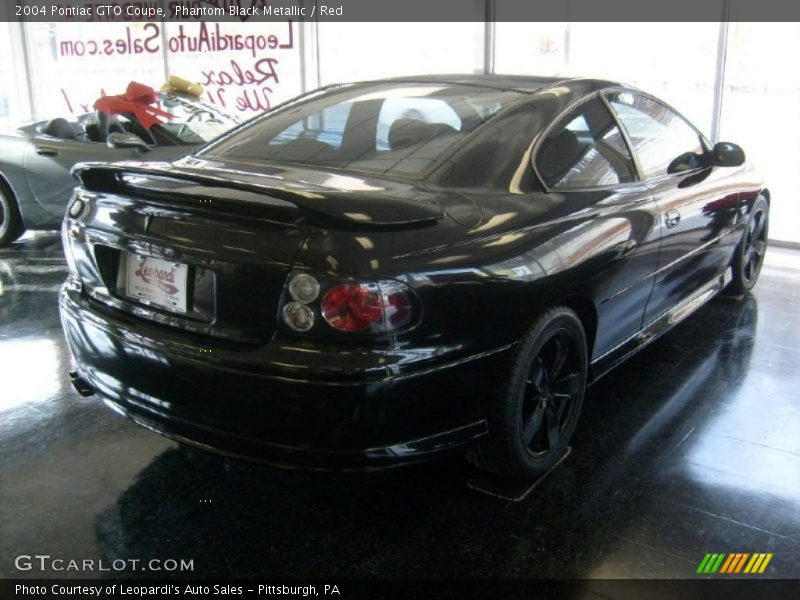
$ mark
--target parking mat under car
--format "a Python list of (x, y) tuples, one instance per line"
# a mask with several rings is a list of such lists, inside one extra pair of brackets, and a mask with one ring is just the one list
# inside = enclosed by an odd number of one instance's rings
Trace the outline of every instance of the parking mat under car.
[(565, 460), (571, 452), (571, 447), (567, 447), (562, 456), (549, 470), (539, 477), (531, 481), (518, 481), (506, 479), (475, 468), (468, 478), (467, 485), (470, 489), (498, 498), (514, 502), (519, 502), (525, 499), (531, 491)]

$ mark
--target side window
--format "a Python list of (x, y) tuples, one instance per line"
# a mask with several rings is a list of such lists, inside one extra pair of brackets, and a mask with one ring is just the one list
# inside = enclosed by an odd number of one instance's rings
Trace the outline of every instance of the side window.
[(690, 170), (703, 166), (704, 147), (699, 133), (682, 118), (655, 100), (629, 92), (618, 92), (608, 96), (608, 100), (627, 132), (642, 168), (644, 177), (650, 177)]
[(542, 142), (535, 159), (537, 171), (548, 187), (557, 189), (601, 186), (629, 182), (635, 180), (635, 169), (631, 156), (620, 131), (605, 105), (597, 98), (582, 104), (555, 127)]

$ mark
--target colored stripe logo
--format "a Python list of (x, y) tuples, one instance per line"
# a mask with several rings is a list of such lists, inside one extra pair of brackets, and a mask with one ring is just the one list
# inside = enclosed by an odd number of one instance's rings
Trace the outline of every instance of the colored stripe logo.
[(698, 567), (696, 572), (700, 574), (763, 574), (767, 566), (773, 557), (773, 553), (707, 553)]

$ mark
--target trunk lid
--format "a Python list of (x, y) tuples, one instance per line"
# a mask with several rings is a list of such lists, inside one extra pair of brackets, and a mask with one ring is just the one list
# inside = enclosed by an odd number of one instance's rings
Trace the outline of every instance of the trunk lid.
[[(335, 174), (288, 169), (221, 166), (190, 158), (179, 165), (156, 163), (81, 164), (73, 172), (82, 184), (81, 196), (92, 206), (78, 220), (77, 236), (73, 230), (77, 223), (69, 219), (65, 241), (70, 247), (78, 274), (88, 295), (102, 306), (201, 335), (248, 344), (266, 344), (274, 334), (286, 281), (298, 253), (314, 228), (413, 228), (432, 224), (444, 214), (428, 193), (410, 191), (409, 186), (368, 181)], [(136, 270), (136, 262), (156, 266), (157, 273), (173, 264), (183, 276), (181, 309), (173, 309), (132, 295), (131, 272)]]

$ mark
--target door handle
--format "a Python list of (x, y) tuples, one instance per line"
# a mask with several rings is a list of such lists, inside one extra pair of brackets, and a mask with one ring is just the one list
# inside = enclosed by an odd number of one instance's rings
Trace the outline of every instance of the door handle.
[(35, 150), (38, 155), (48, 157), (53, 157), (58, 156), (59, 152), (56, 148), (41, 146), (36, 146)]
[(672, 228), (676, 227), (679, 223), (681, 218), (679, 211), (671, 209), (664, 213), (664, 221), (667, 228)]

